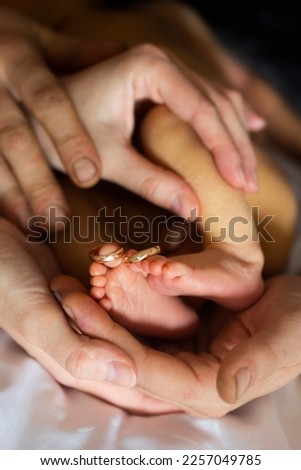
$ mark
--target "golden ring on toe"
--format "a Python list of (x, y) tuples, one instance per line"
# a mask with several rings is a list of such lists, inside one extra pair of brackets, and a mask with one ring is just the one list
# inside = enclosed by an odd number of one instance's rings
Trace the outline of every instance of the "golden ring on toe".
[(149, 257), (156, 255), (160, 253), (160, 246), (156, 245), (156, 246), (145, 249), (138, 252), (131, 256), (127, 257), (126, 258), (127, 262), (132, 263), (138, 262), (143, 260)]
[(100, 245), (90, 250), (89, 254), (91, 262), (92, 261), (94, 261), (100, 263), (104, 263), (117, 260), (124, 257), (124, 249), (122, 246), (118, 246), (118, 248), (112, 252), (107, 254), (99, 254), (99, 250), (105, 245)]

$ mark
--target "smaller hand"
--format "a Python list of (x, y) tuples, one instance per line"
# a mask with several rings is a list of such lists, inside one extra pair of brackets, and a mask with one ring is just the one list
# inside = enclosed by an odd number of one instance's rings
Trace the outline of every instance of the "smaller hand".
[[(248, 124), (244, 107), (241, 99), (237, 93), (220, 90), (185, 66), (177, 59), (155, 46), (142, 44), (75, 75), (63, 78), (64, 85), (73, 100), (79, 114), (96, 145), (102, 165), (102, 177), (123, 186), (156, 204), (187, 217), (199, 204), (193, 193), (181, 179), (147, 161), (132, 144), (131, 140), (135, 129), (135, 113), (138, 103), (147, 100), (156, 103), (163, 103), (177, 115), (192, 126), (212, 153), (219, 168), (225, 179), (235, 186), (251, 191), (256, 191), (256, 167), (255, 156), (247, 131)], [(63, 166), (55, 149), (38, 128), (39, 137), (52, 164), (57, 168), (62, 170)]]

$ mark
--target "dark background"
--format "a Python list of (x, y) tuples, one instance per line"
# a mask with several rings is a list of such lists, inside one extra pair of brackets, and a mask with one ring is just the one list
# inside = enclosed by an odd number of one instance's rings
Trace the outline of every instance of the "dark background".
[[(181, 2), (192, 6), (199, 11), (220, 37), (221, 41), (243, 60), (247, 62), (284, 94), (291, 104), (301, 111), (301, 23), (299, 10), (301, 2), (297, 0), (274, 1), (270, 0), (185, 0)], [(107, 5), (124, 6), (140, 2), (128, 1), (108, 0)]]
[(301, 2), (290, 0), (280, 2), (269, 0), (232, 0), (228, 1), (218, 0), (192, 0), (183, 2), (193, 6), (201, 12), (214, 27), (225, 30), (242, 39), (245, 43), (253, 46), (258, 45), (258, 52), (261, 56), (276, 59), (284, 63), (295, 63), (300, 65), (301, 61), (300, 40), (300, 30), (301, 26), (299, 9), (300, 10)]
[(282, 92), (294, 107), (301, 111), (301, 17), (300, 12), (301, 2), (294, 0), (277, 1), (267, 0), (232, 0), (228, 1), (218, 0), (188, 0), (184, 2), (191, 5), (203, 15), (220, 37), (223, 42), (227, 45), (241, 58), (247, 62)]

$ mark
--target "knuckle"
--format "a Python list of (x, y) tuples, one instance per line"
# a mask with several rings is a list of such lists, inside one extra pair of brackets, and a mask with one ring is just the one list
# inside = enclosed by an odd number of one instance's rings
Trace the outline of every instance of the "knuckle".
[(201, 107), (201, 113), (207, 117), (209, 119), (215, 120), (217, 118), (218, 114), (217, 106), (213, 102), (206, 100), (204, 100)]
[(87, 146), (87, 139), (83, 132), (77, 131), (72, 131), (56, 138), (55, 142), (60, 154), (61, 154), (63, 160), (65, 160), (66, 156), (65, 154), (74, 153), (78, 154), (82, 148)]
[(243, 99), (242, 95), (238, 90), (232, 89), (227, 89), (225, 92), (226, 96), (229, 100), (238, 104), (239, 104), (243, 103)]
[(147, 58), (166, 59), (167, 55), (164, 51), (164, 50), (157, 46), (153, 44), (149, 43), (144, 43), (142, 44), (137, 46), (133, 48), (133, 53), (134, 53), (140, 56), (145, 59)]
[(232, 103), (228, 98), (228, 97), (222, 94), (218, 98), (218, 107), (220, 111), (221, 112), (226, 113), (230, 111), (233, 107)]
[(21, 150), (25, 148), (29, 145), (31, 140), (31, 136), (30, 131), (28, 125), (24, 122), (9, 124), (1, 128), (0, 133), (0, 138), (2, 147), (5, 151), (16, 150)]
[(54, 110), (61, 108), (66, 104), (67, 100), (65, 93), (55, 80), (53, 81), (36, 87), (31, 93), (29, 99), (31, 103), (32, 108), (38, 112), (42, 112)]
[(78, 379), (82, 378), (85, 374), (85, 370), (87, 366), (87, 362), (93, 355), (94, 350), (93, 346), (88, 344), (83, 345), (70, 353), (65, 362), (66, 369), (74, 378)]
[(0, 194), (0, 207), (1, 209), (4, 213), (13, 211), (17, 212), (23, 208), (24, 204), (24, 197), (20, 191), (19, 187), (16, 185), (5, 191), (4, 193)]
[(31, 183), (27, 189), (27, 196), (33, 206), (34, 205), (35, 205), (38, 201), (39, 205), (43, 206), (43, 201), (44, 201), (46, 205), (49, 200), (50, 199), (54, 200), (54, 198), (50, 196), (53, 196), (53, 187), (52, 182), (47, 181), (43, 178), (41, 178), (36, 181), (32, 182)]
[(2, 57), (6, 57), (10, 58), (27, 52), (29, 46), (27, 41), (24, 37), (16, 35), (10, 34), (1, 34), (0, 41), (0, 52)]
[(139, 193), (148, 199), (153, 198), (159, 193), (160, 189), (160, 182), (165, 180), (160, 178), (159, 179), (157, 175), (152, 175), (144, 179), (140, 184), (140, 189)]
[(201, 100), (195, 108), (191, 115), (190, 119), (190, 123), (194, 128), (198, 128), (199, 126), (204, 127), (204, 122), (209, 122), (211, 126), (219, 120), (219, 116), (218, 111), (216, 105), (212, 102), (206, 99), (205, 100), (202, 94)]
[(278, 345), (276, 340), (274, 341), (269, 341), (269, 343), (266, 343), (259, 346), (260, 349), (261, 347), (262, 352), (262, 356), (263, 358), (264, 356), (265, 360), (263, 367), (263, 372), (264, 376), (268, 376), (273, 369), (274, 371), (275, 365), (276, 364), (278, 364), (279, 360), (279, 345)]

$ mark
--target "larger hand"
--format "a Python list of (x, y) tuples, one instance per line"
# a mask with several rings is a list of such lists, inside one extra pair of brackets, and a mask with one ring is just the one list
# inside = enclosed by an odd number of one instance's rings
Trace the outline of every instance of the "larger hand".
[[(0, 218), (0, 326), (21, 346), (34, 357), (61, 383), (96, 395), (136, 412), (166, 412), (176, 407), (153, 399), (137, 390), (130, 388), (135, 382), (135, 365), (132, 359), (117, 347), (106, 343), (96, 338), (92, 339), (74, 330), (61, 308), (54, 298), (48, 287), (47, 279), (60, 271), (46, 246), (35, 244), (25, 243), (24, 238), (20, 232), (8, 222)], [(111, 384), (128, 385), (127, 390)], [(74, 288), (85, 291), (80, 284), (76, 283)], [(64, 283), (65, 289), (69, 286)]]
[(80, 120), (72, 103), (61, 84), (49, 68), (47, 63), (57, 69), (74, 70), (92, 63), (121, 49), (119, 45), (114, 43), (94, 44), (94, 48), (88, 47), (78, 41), (55, 33), (27, 18), (4, 8), (0, 8), (0, 185), (0, 211), (13, 220), (25, 227), (28, 219), (32, 214), (47, 215), (49, 206), (56, 206), (61, 214), (67, 210), (67, 204), (60, 188), (56, 182), (23, 110), (31, 112), (44, 128), (55, 147), (66, 170), (74, 181), (80, 186), (91, 186), (100, 178), (100, 161), (94, 145)]
[(300, 336), (301, 328), (300, 312), (301, 308), (301, 277), (278, 277), (267, 282), (265, 293), (256, 305), (237, 316), (229, 317), (228, 325), (221, 329), (212, 342), (208, 352), (179, 352), (175, 356), (146, 347), (141, 344), (124, 329), (110, 319), (93, 300), (81, 293), (68, 294), (62, 298), (72, 311), (80, 328), (90, 336), (98, 337), (122, 348), (135, 362), (137, 374), (136, 388), (178, 406), (192, 414), (199, 416), (222, 416), (237, 407), (257, 397), (268, 393), (283, 386), (299, 374), (301, 370)]

